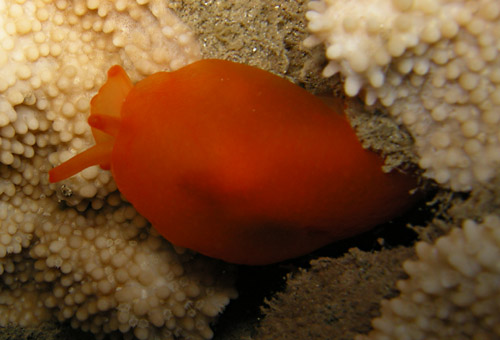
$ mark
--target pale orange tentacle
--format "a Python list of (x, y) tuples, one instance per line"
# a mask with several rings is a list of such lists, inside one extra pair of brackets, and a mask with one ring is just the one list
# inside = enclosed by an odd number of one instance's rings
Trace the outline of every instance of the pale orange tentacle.
[(119, 131), (121, 120), (117, 117), (110, 116), (102, 114), (93, 114), (88, 118), (88, 122), (91, 127), (99, 130), (111, 136), (116, 137)]
[(49, 171), (49, 181), (53, 183), (57, 182), (72, 176), (88, 167), (99, 164), (102, 169), (109, 170), (111, 166), (111, 154), (113, 149), (115, 138), (118, 134), (121, 120), (121, 108), (128, 94), (133, 87), (133, 85), (122, 67), (115, 65), (108, 70), (108, 79), (91, 101), (91, 114), (89, 118), (89, 123), (92, 127), (92, 131), (96, 145), (79, 154)]
[(49, 171), (49, 182), (54, 183), (66, 179), (76, 174), (86, 168), (95, 165), (110, 166), (111, 153), (114, 145), (114, 139), (104, 143), (96, 144), (83, 152), (78, 154), (72, 158)]

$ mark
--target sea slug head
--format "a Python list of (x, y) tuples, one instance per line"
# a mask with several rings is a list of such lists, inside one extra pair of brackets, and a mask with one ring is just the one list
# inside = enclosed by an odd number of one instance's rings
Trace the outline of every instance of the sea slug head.
[(91, 101), (91, 114), (88, 119), (96, 144), (92, 147), (54, 168), (49, 171), (49, 182), (54, 183), (72, 176), (86, 168), (95, 165), (99, 165), (104, 169), (109, 170), (111, 165), (111, 154), (114, 144), (114, 140), (118, 133), (121, 119), (121, 108), (128, 94), (133, 86), (128, 76), (122, 67), (115, 65), (110, 68), (108, 72), (108, 79)]

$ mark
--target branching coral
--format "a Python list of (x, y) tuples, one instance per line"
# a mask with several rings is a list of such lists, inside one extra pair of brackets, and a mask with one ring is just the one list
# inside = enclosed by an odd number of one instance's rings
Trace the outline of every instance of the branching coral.
[[(173, 247), (152, 231), (147, 223), (118, 193), (109, 173), (94, 167), (58, 186), (49, 185), (46, 172), (53, 166), (88, 147), (93, 141), (86, 121), (90, 99), (105, 80), (107, 69), (113, 64), (125, 65), (134, 81), (162, 69), (176, 69), (199, 58), (199, 47), (192, 34), (167, 8), (168, 2), (159, 0), (151, 1), (106, 0), (38, 1), (0, 1), (0, 243), (0, 324), (34, 325), (55, 317), (59, 320), (70, 320), (73, 326), (101, 334), (116, 330), (142, 339), (151, 337), (196, 339), (211, 338), (209, 324), (235, 294), (229, 272), (212, 261)], [(59, 201), (64, 201), (68, 208), (61, 210)]]
[(345, 92), (351, 96), (363, 93), (366, 103), (371, 105), (378, 101), (400, 122), (406, 126), (415, 139), (417, 151), (420, 157), (419, 165), (426, 170), (425, 175), (454, 190), (469, 190), (478, 185), (487, 183), (500, 168), (500, 90), (499, 25), (500, 5), (497, 0), (456, 0), (452, 1), (402, 0), (358, 0), (354, 1), (334, 0), (323, 0), (309, 2), (310, 10), (307, 14), (310, 31), (314, 34), (304, 42), (310, 46), (325, 42), (327, 56), (330, 61), (323, 74), (329, 76), (339, 72), (345, 76)]
[(382, 316), (373, 320), (372, 324), (375, 329), (366, 336), (358, 336), (356, 340), (395, 339), (497, 339), (500, 335), (500, 268), (498, 261), (500, 257), (500, 218), (494, 214), (485, 217), (482, 223), (466, 220), (461, 229), (454, 228), (449, 235), (441, 237), (432, 245), (422, 242), (416, 245), (418, 261), (407, 261), (403, 267), (410, 277), (408, 280), (399, 281), (397, 287), (402, 292), (398, 298), (382, 301)]

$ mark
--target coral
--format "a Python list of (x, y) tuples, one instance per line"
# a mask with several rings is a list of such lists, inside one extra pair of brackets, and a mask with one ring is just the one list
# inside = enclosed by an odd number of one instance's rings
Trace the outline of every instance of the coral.
[(100, 334), (118, 330), (123, 333), (132, 332), (139, 340), (157, 335), (167, 339), (180, 336), (193, 339), (209, 339), (213, 335), (208, 324), (224, 307), (235, 293), (231, 286), (231, 275), (221, 273), (222, 267), (215, 261), (200, 257), (180, 248), (175, 248), (154, 232), (148, 230), (146, 220), (135, 212), (132, 206), (126, 205), (98, 212), (90, 210), (83, 216), (72, 209), (61, 211), (53, 201), (46, 199), (43, 215), (33, 208), (42, 205), (26, 197), (16, 196), (19, 200), (12, 205), (2, 202), (0, 206), (4, 223), (13, 226), (16, 219), (20, 219), (19, 230), (12, 235), (2, 234), (2, 244), (8, 237), (21, 240), (21, 246), (27, 246), (23, 241), (33, 239), (33, 244), (25, 250), (0, 260), (3, 284), (0, 294), (0, 327), (12, 323), (24, 326), (38, 324), (54, 316), (60, 321), (70, 320), (73, 327)]
[(221, 264), (173, 246), (161, 238), (118, 192), (109, 172), (94, 167), (58, 185), (48, 184), (47, 170), (92, 145), (93, 139), (86, 121), (90, 99), (105, 80), (107, 69), (114, 64), (120, 64), (127, 68), (133, 81), (160, 70), (174, 70), (199, 58), (199, 47), (192, 34), (167, 8), (168, 2), (160, 0), (146, 1), (106, 0), (36, 1), (0, 1), (0, 326), (14, 324), (29, 326), (53, 319), (71, 321), (72, 326), (102, 335), (115, 330), (141, 339), (158, 337), (167, 338), (206, 339), (212, 336), (209, 324), (235, 294), (231, 281), (231, 271)]
[(496, 215), (487, 215), (481, 223), (466, 219), (461, 228), (454, 228), (448, 235), (438, 238), (433, 245), (420, 241), (416, 246), (418, 261), (406, 261), (403, 266), (410, 279), (397, 282), (397, 288), (402, 292), (398, 298), (382, 301), (382, 316), (372, 321), (373, 330), (366, 336), (357, 336), (356, 340), (381, 339), (473, 339), (497, 339), (500, 335), (500, 268), (497, 261), (500, 256), (500, 217)]
[(432, 178), (442, 185), (457, 191), (465, 191), (487, 183), (500, 168), (500, 60), (498, 56), (498, 39), (500, 6), (497, 0), (418, 1), (414, 0), (357, 0), (353, 1), (333, 0), (323, 0), (309, 2), (310, 11), (306, 14), (309, 21), (309, 28), (313, 35), (306, 39), (305, 44), (311, 46), (324, 42), (329, 63), (324, 70), (325, 77), (340, 73), (345, 76), (344, 91), (350, 96), (362, 94), (367, 104), (380, 103), (400, 123), (404, 124), (415, 139), (416, 150), (420, 157), (419, 164), (425, 171), (425, 176)]
[[(133, 1), (58, 1), (54, 3), (37, 1), (20, 4), (6, 2), (0, 27), (2, 55), (0, 62), (0, 121), (2, 142), (1, 163), (17, 170), (24, 159), (30, 159), (41, 152), (42, 157), (47, 158), (52, 166), (87, 148), (93, 141), (86, 121), (90, 98), (105, 81), (107, 69), (114, 64), (120, 64), (130, 69), (131, 80), (137, 80), (162, 69), (176, 69), (199, 58), (199, 48), (190, 31), (171, 13), (166, 9), (166, 2), (158, 0), (145, 6)], [(71, 198), (68, 190), (59, 196), (71, 205), (77, 205), (85, 198), (92, 198), (93, 207), (98, 208), (103, 205), (103, 199), (116, 189), (109, 173), (93, 168), (66, 183), (66, 188), (71, 188)], [(39, 178), (38, 169), (34, 169), (33, 177)], [(56, 153), (49, 148), (57, 145)]]

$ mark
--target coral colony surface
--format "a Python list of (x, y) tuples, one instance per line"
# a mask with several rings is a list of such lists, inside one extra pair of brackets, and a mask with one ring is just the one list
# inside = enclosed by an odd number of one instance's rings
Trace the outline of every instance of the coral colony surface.
[(329, 62), (323, 72), (326, 77), (339, 72), (345, 76), (345, 93), (350, 96), (361, 94), (367, 104), (379, 103), (402, 124), (408, 129), (414, 138), (417, 152), (420, 157), (419, 166), (426, 171), (424, 175), (444, 186), (457, 191), (466, 191), (491, 180), (500, 167), (500, 63), (498, 42), (500, 3), (495, 0), (466, 1), (388, 0), (359, 0), (353, 1), (326, 0), (310, 2), (307, 14), (311, 36), (304, 42), (309, 46), (324, 42)]
[(371, 321), (374, 329), (368, 336), (358, 336), (355, 340), (413, 339), (497, 339), (500, 334), (499, 306), (500, 294), (500, 268), (498, 260), (500, 256), (500, 217), (488, 214), (481, 225), (469, 219), (464, 222), (462, 228), (454, 228), (448, 235), (438, 238), (434, 245), (423, 242), (417, 243), (416, 248), (418, 260), (404, 262), (404, 268), (409, 276), (408, 280), (399, 281), (396, 287), (402, 292), (398, 298), (382, 301), (382, 316)]

